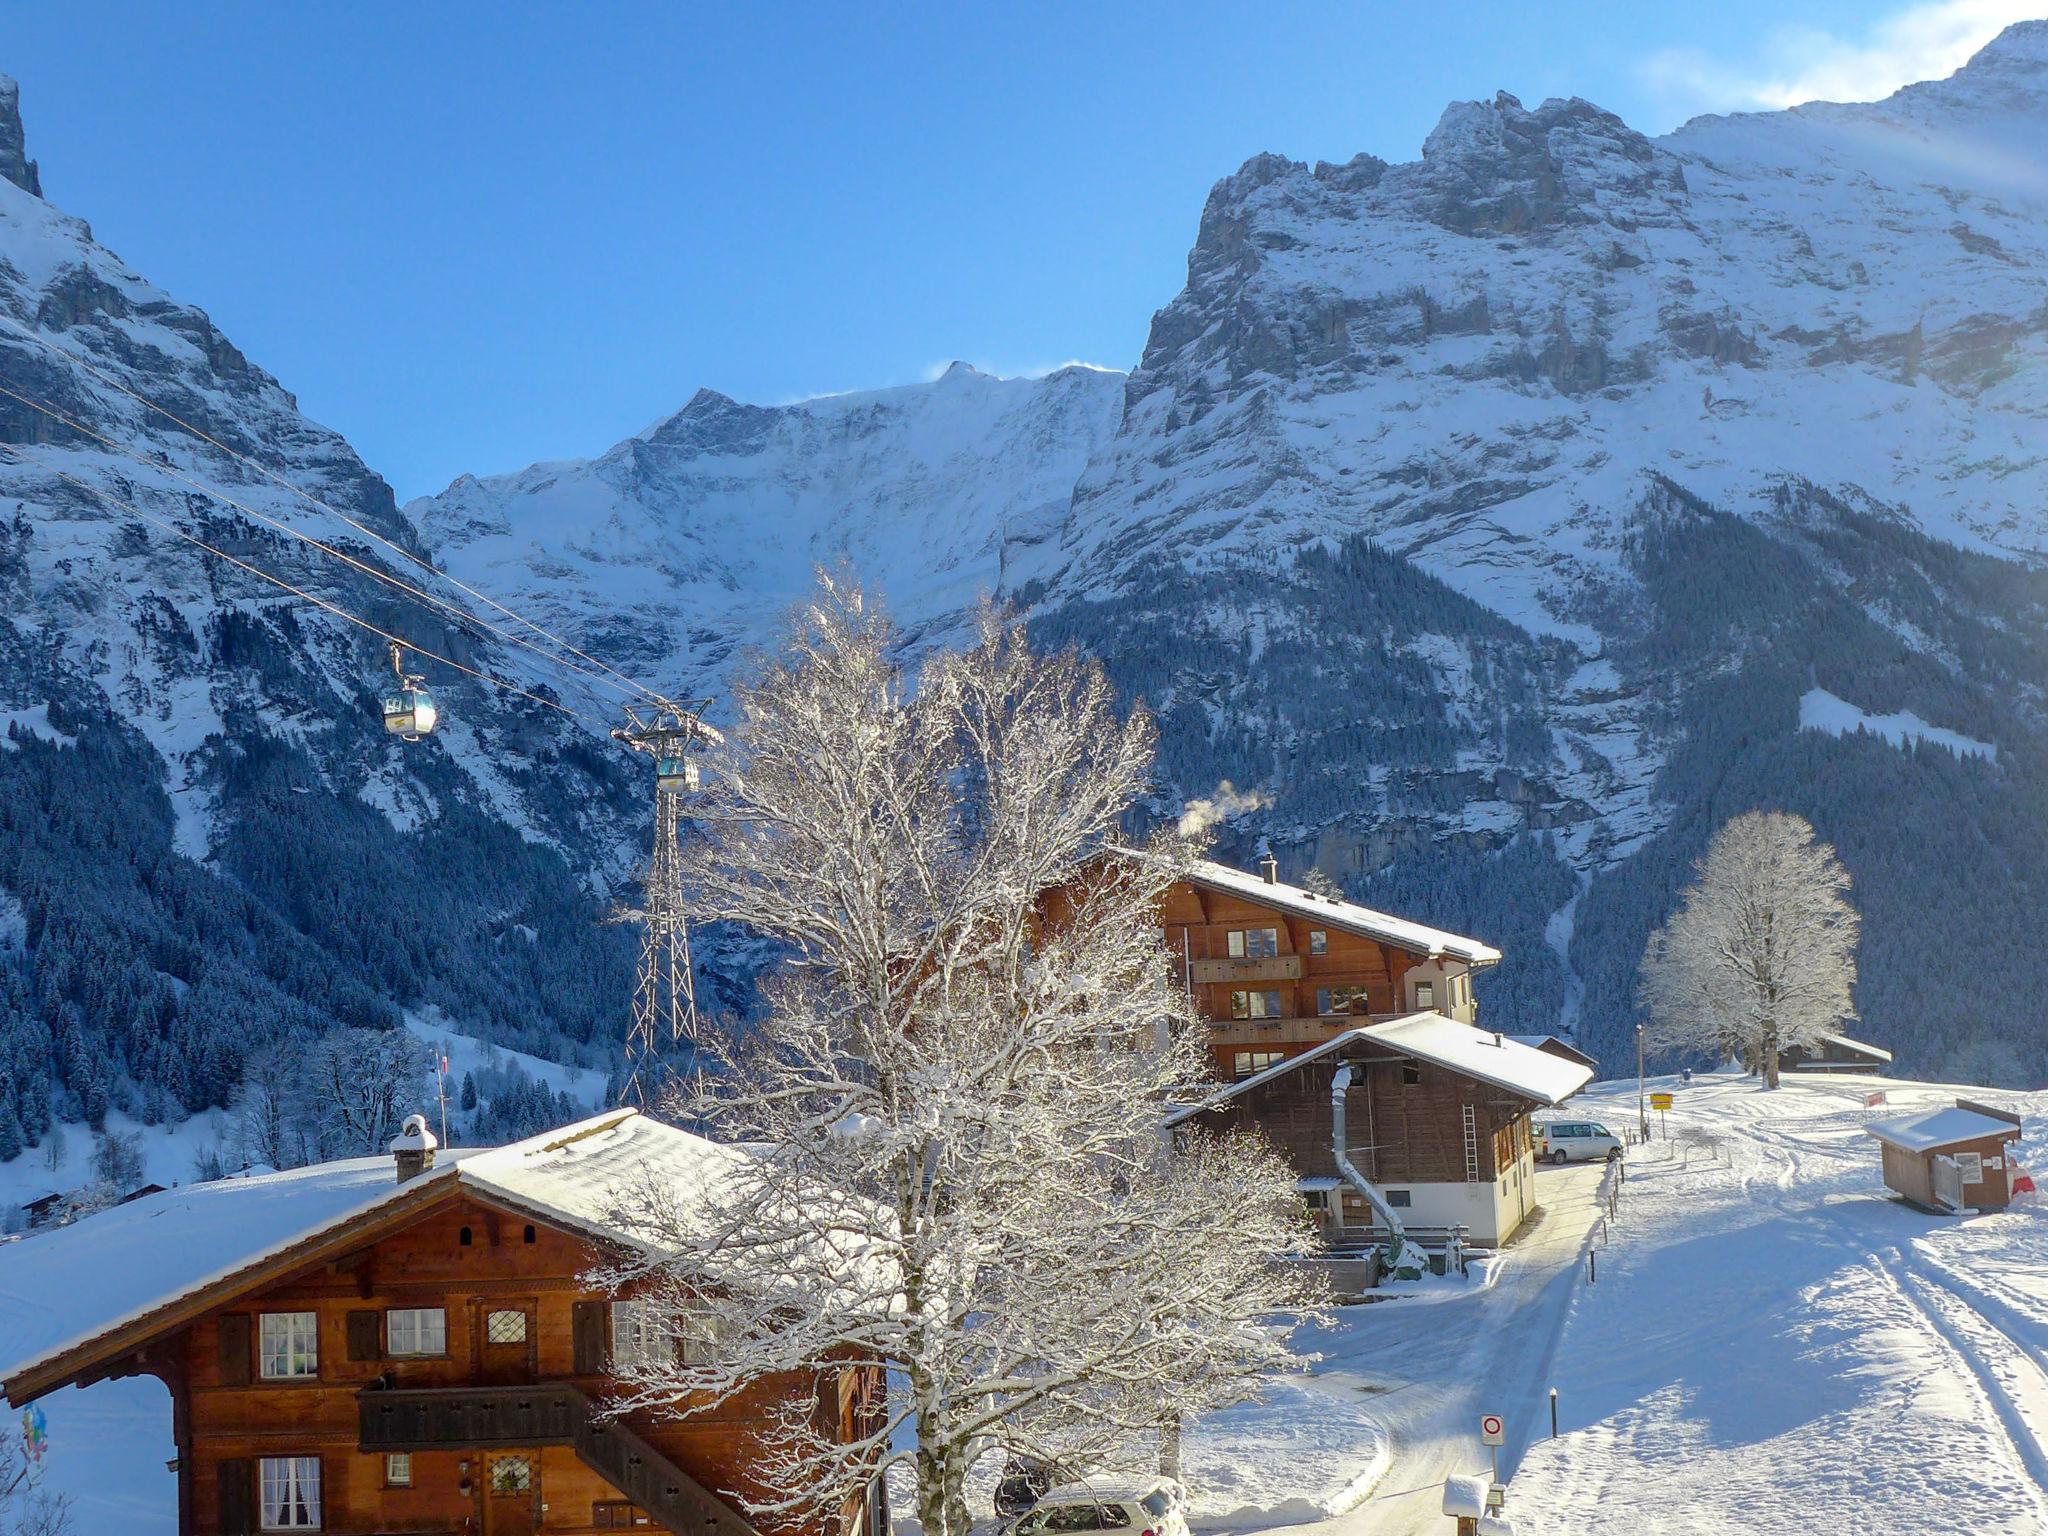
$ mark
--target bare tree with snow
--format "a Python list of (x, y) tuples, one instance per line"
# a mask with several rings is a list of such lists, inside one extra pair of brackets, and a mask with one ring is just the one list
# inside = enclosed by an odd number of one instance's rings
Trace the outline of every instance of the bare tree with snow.
[[(1147, 719), (1119, 720), (1106, 678), (1073, 656), (1042, 657), (989, 612), (971, 649), (927, 660), (914, 692), (892, 660), (893, 631), (857, 590), (825, 580), (780, 656), (738, 698), (738, 724), (695, 814), (704, 834), (690, 856), (693, 917), (737, 922), (787, 948), (761, 1022), (705, 1046), (714, 1063), (668, 1110), (765, 1149), (709, 1190), (640, 1190), (622, 1202), (665, 1259), (618, 1270), (611, 1282), (639, 1294), (637, 1344), (619, 1365), (637, 1407), (718, 1401), (764, 1375), (811, 1372), (817, 1398), (787, 1404), (774, 1451), (780, 1499), (757, 1508), (792, 1515), (846, 1507), (884, 1468), (907, 1465), (926, 1536), (968, 1536), (967, 1477), (981, 1455), (1009, 1451), (1091, 1465), (1171, 1437), (1179, 1417), (1254, 1395), (1258, 1375), (1294, 1364), (1281, 1311), (1316, 1299), (1273, 1258), (1309, 1235), (1290, 1170), (1260, 1139), (1165, 1139), (1161, 1098), (1203, 1075), (1200, 1027), (1163, 946), (1156, 912), (1181, 852), (1157, 862), (1115, 855), (1119, 819), (1145, 786), (1152, 746)], [(835, 1415), (846, 1362), (881, 1361), (904, 1389), (856, 1420), (849, 1444)]]
[(331, 1156), (382, 1152), (406, 1115), (426, 1105), (429, 1055), (426, 1044), (404, 1029), (343, 1028), (323, 1037), (313, 1048), (308, 1094), (319, 1125), (324, 1149)]
[(32, 1474), (34, 1469), (23, 1446), (23, 1436), (12, 1433), (0, 1439), (0, 1536), (63, 1536), (72, 1529), (68, 1498), (41, 1488)]
[(1820, 843), (1806, 820), (1784, 813), (1748, 812), (1731, 819), (1714, 836), (1678, 908), (1648, 942), (1640, 970), (1640, 999), (1650, 1018), (1650, 1039), (1663, 1048), (1706, 1050), (1736, 1057), (1776, 1088), (1780, 1052), (1815, 1045), (1855, 1014), (1852, 998), (1860, 917), (1845, 896), (1851, 883), (1830, 845)]

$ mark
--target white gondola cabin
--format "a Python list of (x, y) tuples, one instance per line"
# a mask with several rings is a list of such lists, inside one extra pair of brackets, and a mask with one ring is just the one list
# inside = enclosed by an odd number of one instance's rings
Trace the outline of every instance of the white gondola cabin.
[(390, 643), (391, 664), (399, 685), (384, 697), (382, 711), (386, 732), (413, 743), (432, 733), (438, 724), (438, 708), (422, 677), (407, 672), (403, 665), (403, 647), (396, 641)]
[(668, 793), (685, 793), (698, 791), (701, 782), (699, 766), (695, 760), (687, 755), (664, 753), (656, 758), (657, 790)]

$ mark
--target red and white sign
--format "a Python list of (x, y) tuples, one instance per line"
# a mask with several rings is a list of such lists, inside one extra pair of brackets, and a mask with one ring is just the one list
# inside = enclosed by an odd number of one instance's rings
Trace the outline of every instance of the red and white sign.
[(1887, 1096), (1885, 1091), (1879, 1090), (1866, 1095), (1865, 1103), (1866, 1107), (1876, 1107), (1887, 1103)]
[(1504, 1423), (1500, 1416), (1486, 1415), (1481, 1418), (1481, 1437), (1483, 1445), (1496, 1446), (1504, 1444)]

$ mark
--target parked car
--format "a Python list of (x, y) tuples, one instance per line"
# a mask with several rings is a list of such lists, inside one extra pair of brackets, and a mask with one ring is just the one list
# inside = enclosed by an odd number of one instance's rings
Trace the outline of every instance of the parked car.
[(1013, 1456), (1007, 1459), (992, 1502), (998, 1515), (1012, 1517), (1024, 1514), (1049, 1492), (1055, 1479), (1054, 1470), (1046, 1464), (1028, 1457)]
[(1542, 1138), (1538, 1154), (1541, 1159), (1559, 1165), (1572, 1161), (1613, 1160), (1623, 1156), (1622, 1140), (1600, 1123), (1581, 1121), (1551, 1123), (1539, 1126)]
[(1185, 1490), (1173, 1479), (1158, 1478), (1136, 1481), (1097, 1480), (1072, 1484), (1047, 1492), (1012, 1528), (1013, 1536), (1065, 1536), (1069, 1533), (1100, 1532), (1128, 1532), (1130, 1536), (1188, 1536)]

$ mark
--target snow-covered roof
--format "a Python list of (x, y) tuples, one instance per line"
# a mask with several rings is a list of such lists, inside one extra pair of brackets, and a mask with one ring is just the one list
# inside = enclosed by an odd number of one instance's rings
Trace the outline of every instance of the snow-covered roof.
[(1841, 1034), (1824, 1034), (1821, 1038), (1826, 1042), (1873, 1058), (1886, 1063), (1893, 1062), (1893, 1054), (1885, 1049)]
[[(1501, 951), (1474, 939), (1407, 920), (1346, 900), (1321, 896), (1302, 887), (1264, 880), (1263, 876), (1212, 861), (1198, 860), (1185, 872), (1189, 881), (1264, 905), (1275, 906), (1308, 919), (1427, 955), (1446, 955), (1477, 967), (1498, 964)], [(1139, 857), (1152, 857), (1139, 850), (1126, 850)]]
[(2022, 1131), (2014, 1122), (1957, 1105), (1871, 1122), (1864, 1127), (1866, 1133), (1883, 1142), (1909, 1152), (1924, 1152), (1992, 1136), (2019, 1137)]
[(1304, 1051), (1230, 1084), (1200, 1102), (1170, 1109), (1164, 1122), (1171, 1127), (1320, 1058), (1355, 1044), (1378, 1045), (1396, 1054), (1424, 1060), (1554, 1107), (1581, 1089), (1592, 1077), (1593, 1068), (1434, 1012), (1423, 1012), (1345, 1031)]
[(1567, 1039), (1554, 1034), (1511, 1034), (1507, 1038), (1535, 1049), (1543, 1049), (1547, 1046), (1554, 1046), (1568, 1052), (1589, 1065), (1594, 1064), (1594, 1058)]
[(635, 1241), (609, 1219), (614, 1193), (648, 1176), (673, 1187), (683, 1198), (745, 1154), (623, 1109), (496, 1149), (440, 1151), (432, 1168), (401, 1183), (388, 1155), (351, 1159), (283, 1172), (201, 1183), (161, 1192), (0, 1248), (0, 1381), (8, 1382), (98, 1339), (146, 1322), (154, 1315), (392, 1208), (464, 1190), (616, 1244)]

